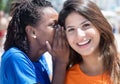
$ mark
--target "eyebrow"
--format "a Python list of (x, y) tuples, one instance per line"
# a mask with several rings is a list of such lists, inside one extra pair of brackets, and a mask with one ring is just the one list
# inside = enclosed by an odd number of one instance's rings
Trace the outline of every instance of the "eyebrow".
[[(85, 19), (82, 23), (78, 24), (81, 25), (87, 22), (89, 20)], [(75, 26), (67, 26), (66, 29), (73, 27)]]

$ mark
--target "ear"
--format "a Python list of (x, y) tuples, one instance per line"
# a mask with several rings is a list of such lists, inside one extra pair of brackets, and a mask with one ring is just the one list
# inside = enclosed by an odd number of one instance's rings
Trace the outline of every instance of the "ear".
[(31, 26), (28, 25), (28, 27), (27, 25), (25, 30), (28, 36), (35, 38), (36, 38), (35, 32), (35, 28)]

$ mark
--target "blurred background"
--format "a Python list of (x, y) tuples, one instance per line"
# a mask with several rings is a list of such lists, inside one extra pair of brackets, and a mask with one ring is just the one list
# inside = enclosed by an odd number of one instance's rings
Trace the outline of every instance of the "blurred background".
[[(119, 54), (120, 52), (120, 0), (91, 0), (94, 2), (98, 5), (101, 10), (103, 14), (111, 25), (113, 29), (113, 32), (115, 36), (116, 40), (116, 44)], [(3, 49), (3, 45), (5, 40), (6, 30), (9, 22), (11, 18), (9, 15), (9, 11), (10, 7), (12, 1), (15, 1), (13, 0), (0, 0), (0, 57), (1, 55), (4, 51)], [(47, 1), (51, 1), (55, 9), (59, 12), (61, 9), (65, 0), (49, 0)]]

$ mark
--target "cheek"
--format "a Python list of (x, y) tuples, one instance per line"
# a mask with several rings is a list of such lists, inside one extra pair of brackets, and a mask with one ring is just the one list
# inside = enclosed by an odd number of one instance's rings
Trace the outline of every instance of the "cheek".
[(70, 46), (72, 45), (74, 40), (75, 40), (73, 36), (71, 35), (66, 35), (67, 37), (68, 42)]
[(54, 30), (49, 30), (51, 31), (48, 31), (47, 35), (46, 39), (47, 38), (50, 43), (53, 41), (54, 34)]
[(38, 32), (38, 38), (44, 43), (46, 42), (44, 41), (49, 41), (51, 43), (53, 39), (54, 31), (54, 30), (47, 28), (49, 29), (45, 29)]
[[(98, 32), (96, 30), (92, 28), (93, 29), (89, 29), (89, 33), (92, 35), (94, 35)], [(87, 32), (88, 32), (88, 31), (87, 30)]]
[(88, 34), (92, 36), (94, 41), (95, 41), (95, 43), (99, 44), (100, 39), (100, 35), (99, 31), (95, 29), (91, 29), (90, 33)]
[(95, 37), (98, 37), (99, 39), (100, 35), (99, 31), (95, 29), (91, 29), (89, 32), (89, 34)]

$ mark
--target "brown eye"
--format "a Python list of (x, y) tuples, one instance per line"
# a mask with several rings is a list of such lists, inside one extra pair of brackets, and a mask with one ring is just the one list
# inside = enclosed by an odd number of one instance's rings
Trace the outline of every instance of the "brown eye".
[(91, 25), (90, 23), (87, 23), (83, 25), (82, 28), (84, 30), (88, 29), (92, 26)]
[(84, 27), (86, 27), (90, 26), (90, 24), (84, 24)]
[(68, 32), (72, 32), (76, 29), (74, 28), (67, 28), (66, 31)]
[(51, 26), (53, 28), (58, 28), (58, 25), (56, 21), (55, 21), (52, 23), (48, 25)]

